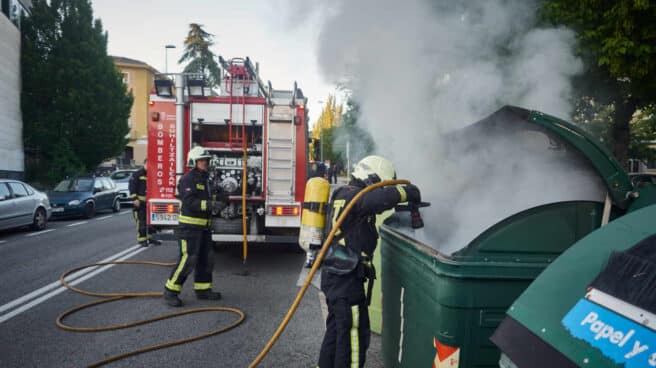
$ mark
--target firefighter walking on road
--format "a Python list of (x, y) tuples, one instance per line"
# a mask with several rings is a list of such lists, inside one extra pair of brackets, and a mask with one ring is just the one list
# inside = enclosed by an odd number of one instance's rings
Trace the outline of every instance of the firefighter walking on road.
[(147, 189), (147, 159), (144, 159), (143, 167), (132, 174), (129, 183), (129, 189), (130, 195), (133, 200), (133, 215), (136, 221), (137, 235), (137, 241), (142, 247), (146, 247), (150, 244), (158, 245), (162, 242), (150, 239), (150, 232), (147, 225), (146, 197)]
[[(408, 202), (419, 203), (421, 199), (419, 188), (411, 184), (392, 187), (382, 187), (365, 194), (354, 206), (337, 232), (323, 261), (321, 279), (321, 290), (325, 294), (328, 307), (327, 329), (322, 343), (319, 361), (319, 368), (363, 367), (370, 338), (368, 306), (375, 273), (372, 258), (378, 239), (378, 233), (375, 225), (376, 215), (393, 208), (399, 203)], [(327, 216), (326, 233), (331, 231), (341, 212), (358, 193), (367, 186), (382, 181), (393, 180), (396, 176), (393, 164), (385, 158), (377, 156), (367, 156), (356, 165), (349, 184), (336, 189), (329, 204)], [(365, 295), (364, 282), (368, 280), (368, 291)]]
[(222, 294), (212, 291), (212, 282), (213, 260), (210, 226), (211, 213), (213, 209), (217, 211), (221, 208), (221, 204), (213, 200), (210, 194), (208, 181), (209, 176), (207, 171), (211, 155), (201, 147), (193, 147), (188, 154), (188, 166), (194, 168), (181, 178), (178, 185), (178, 191), (181, 202), (179, 225), (176, 231), (178, 238), (180, 255), (177, 263), (165, 285), (164, 300), (167, 305), (177, 307), (182, 305), (179, 295), (185, 281), (191, 272), (194, 271), (194, 288), (197, 299), (219, 300)]

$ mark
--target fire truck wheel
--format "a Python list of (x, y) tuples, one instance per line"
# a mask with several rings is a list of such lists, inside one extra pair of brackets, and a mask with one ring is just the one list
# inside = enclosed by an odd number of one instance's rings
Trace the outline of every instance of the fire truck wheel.
[(89, 201), (85, 206), (84, 211), (84, 217), (88, 219), (92, 218), (95, 214), (95, 205), (93, 201)]

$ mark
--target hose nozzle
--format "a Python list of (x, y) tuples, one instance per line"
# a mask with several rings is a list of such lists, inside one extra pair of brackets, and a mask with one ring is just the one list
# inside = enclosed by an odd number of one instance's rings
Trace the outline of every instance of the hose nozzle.
[(396, 211), (406, 211), (410, 212), (411, 220), (411, 227), (414, 229), (419, 229), (424, 227), (424, 223), (419, 210), (421, 208), (430, 206), (430, 203), (426, 202), (409, 202), (405, 205), (400, 205), (395, 207)]
[(419, 211), (420, 204), (418, 203), (408, 203), (409, 211), (410, 209), (411, 221), (411, 227), (414, 229), (424, 228), (424, 224), (423, 220)]

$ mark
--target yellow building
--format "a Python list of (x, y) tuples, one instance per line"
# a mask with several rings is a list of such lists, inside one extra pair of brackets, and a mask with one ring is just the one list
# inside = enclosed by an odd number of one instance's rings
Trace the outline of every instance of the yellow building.
[(120, 164), (126, 165), (132, 164), (140, 167), (147, 154), (147, 131), (149, 95), (154, 86), (154, 76), (159, 73), (156, 69), (144, 62), (123, 57), (112, 56), (114, 63), (123, 76), (123, 80), (127, 87), (128, 91), (132, 92), (134, 99), (130, 117), (128, 123), (130, 127), (129, 142), (121, 159)]

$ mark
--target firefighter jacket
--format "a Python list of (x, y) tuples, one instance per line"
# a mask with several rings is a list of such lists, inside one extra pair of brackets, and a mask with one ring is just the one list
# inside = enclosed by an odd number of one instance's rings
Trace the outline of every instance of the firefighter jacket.
[[(393, 208), (398, 204), (406, 201), (406, 193), (402, 186), (379, 188), (365, 194), (354, 206), (337, 232), (324, 261), (324, 265), (338, 273), (343, 274), (351, 272), (361, 262), (370, 262), (378, 241), (378, 233), (376, 227), (376, 215)], [(339, 188), (333, 193), (327, 215), (326, 235), (329, 233), (344, 209), (363, 188), (355, 185), (348, 185)]]
[(142, 202), (146, 202), (147, 182), (147, 173), (145, 169), (141, 168), (133, 173), (130, 179), (129, 184), (129, 188), (130, 196), (133, 200), (137, 199)]
[(209, 177), (208, 173), (195, 168), (180, 178), (178, 186), (178, 191), (181, 202), (181, 210), (178, 222), (182, 225), (194, 228), (208, 229), (211, 212), (211, 200), (208, 181)]

